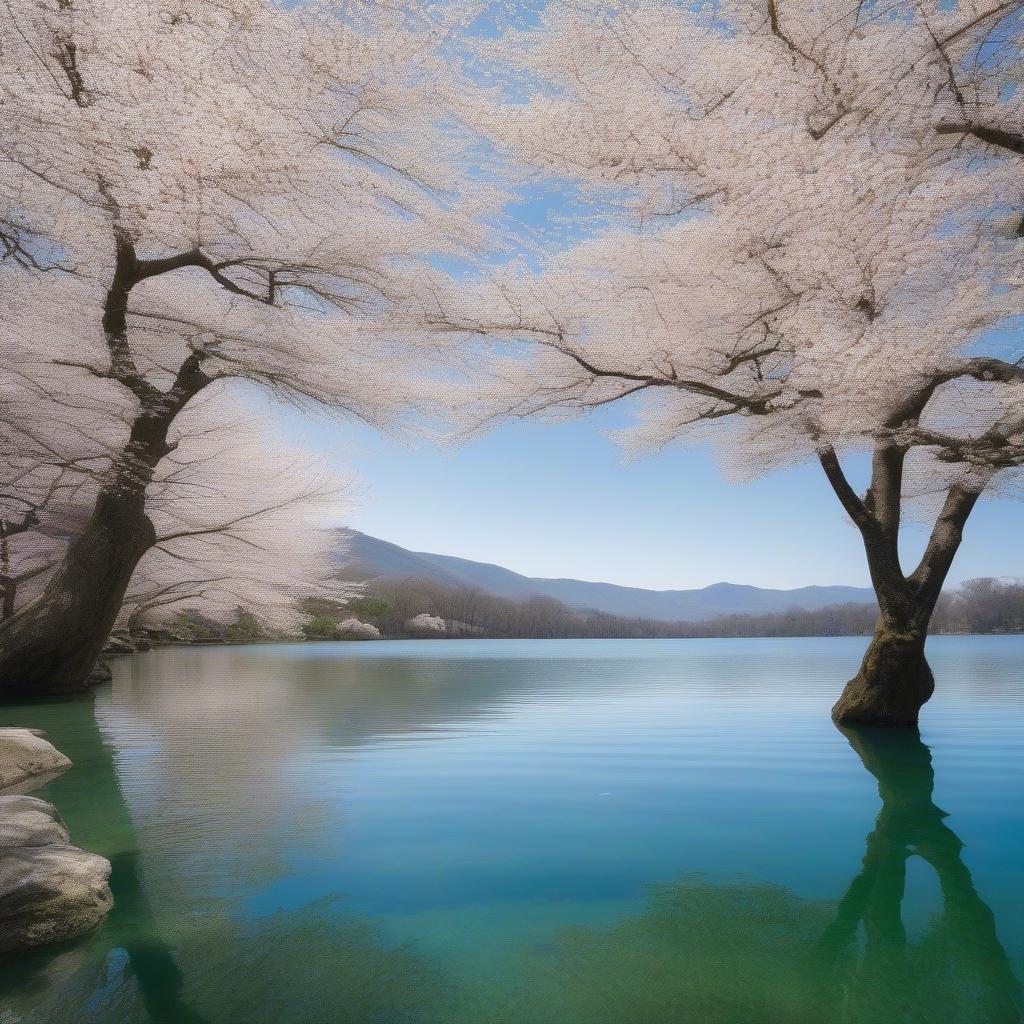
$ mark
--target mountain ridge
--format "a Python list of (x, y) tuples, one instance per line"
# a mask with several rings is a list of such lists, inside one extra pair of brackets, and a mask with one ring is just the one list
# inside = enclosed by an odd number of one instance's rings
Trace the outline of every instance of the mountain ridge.
[(722, 615), (739, 614), (770, 614), (794, 609), (813, 610), (844, 603), (875, 603), (871, 589), (847, 586), (810, 586), (785, 590), (722, 582), (696, 589), (656, 590), (568, 578), (527, 577), (494, 563), (480, 562), (455, 556), (413, 551), (355, 530), (345, 530), (349, 542), (343, 559), (348, 574), (365, 578), (421, 578), (449, 586), (474, 587), (498, 596), (521, 600), (537, 595), (557, 599), (575, 610), (595, 610), (619, 616), (694, 622)]

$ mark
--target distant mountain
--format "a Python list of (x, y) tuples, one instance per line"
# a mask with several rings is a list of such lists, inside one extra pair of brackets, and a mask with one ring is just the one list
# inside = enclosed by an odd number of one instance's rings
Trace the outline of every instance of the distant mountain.
[(813, 610), (842, 603), (875, 603), (871, 589), (845, 586), (811, 586), (788, 590), (767, 589), (731, 583), (717, 583), (701, 589), (659, 591), (571, 579), (529, 578), (500, 566), (446, 555), (411, 551), (397, 545), (352, 530), (345, 559), (346, 573), (353, 578), (425, 578), (444, 585), (473, 587), (505, 598), (522, 599), (537, 595), (553, 598), (576, 610), (595, 610), (621, 616), (647, 618), (665, 621), (699, 621), (726, 614), (770, 614), (794, 609)]

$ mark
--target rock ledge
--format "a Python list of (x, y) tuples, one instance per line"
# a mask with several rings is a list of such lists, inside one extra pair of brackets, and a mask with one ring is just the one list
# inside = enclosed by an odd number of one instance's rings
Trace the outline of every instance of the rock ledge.
[(23, 728), (0, 728), (0, 792), (31, 781), (37, 776), (53, 777), (71, 767), (72, 762), (52, 745), (38, 730)]
[[(108, 882), (112, 867), (106, 859), (71, 845), (67, 828), (53, 804), (28, 795), (4, 795), (0, 797), (0, 954), (67, 940), (97, 927), (109, 911), (113, 901)], [(72, 763), (32, 729), (4, 729), (0, 731), (0, 768), (8, 771), (4, 779), (17, 778), (24, 786), (54, 776)]]

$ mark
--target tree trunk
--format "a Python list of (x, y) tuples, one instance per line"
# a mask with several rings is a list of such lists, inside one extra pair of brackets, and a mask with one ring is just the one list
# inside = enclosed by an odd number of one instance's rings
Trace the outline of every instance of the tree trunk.
[(220, 276), (215, 266), (197, 248), (165, 258), (139, 260), (131, 235), (119, 224), (117, 206), (100, 184), (114, 215), (115, 270), (104, 301), (102, 323), (110, 358), (110, 370), (98, 375), (118, 382), (139, 400), (139, 411), (132, 423), (127, 443), (112, 467), (111, 481), (101, 489), (89, 523), (73, 541), (42, 596), (0, 625), (0, 696), (13, 694), (66, 693), (82, 689), (108, 637), (137, 564), (156, 539), (154, 528), (145, 511), (146, 490), (161, 459), (171, 450), (167, 442), (169, 428), (185, 405), (212, 381), (202, 370), (202, 353), (193, 349), (180, 365), (170, 389), (162, 392), (139, 372), (129, 343), (127, 317), (130, 292), (141, 281), (187, 267), (199, 267), (211, 273), (221, 285), (236, 293), (263, 300)]
[(832, 709), (832, 717), (837, 723), (845, 725), (868, 724), (916, 727), (921, 707), (928, 701), (934, 690), (934, 678), (925, 656), (928, 616), (923, 610), (913, 622), (897, 621), (882, 613), (858, 672), (846, 685), (842, 694)]
[[(929, 623), (951, 565), (962, 540), (963, 528), (981, 493), (956, 484), (951, 485), (917, 568), (907, 577), (900, 565), (899, 540), (902, 490), (906, 449), (886, 440), (877, 445), (873, 454), (871, 483), (863, 500), (850, 486), (834, 449), (826, 446), (819, 454), (819, 461), (840, 502), (861, 534), (872, 582), (881, 613), (857, 675), (848, 682), (832, 710), (833, 721), (842, 725), (879, 725), (916, 727), (920, 710), (934, 692), (934, 678), (924, 655)], [(918, 397), (896, 413), (886, 427), (896, 428), (905, 420), (916, 420), (927, 403)]]
[(112, 488), (102, 491), (89, 522), (71, 544), (60, 567), (40, 597), (0, 626), (0, 695), (69, 693), (81, 690), (100, 653), (115, 620), (136, 565), (155, 540), (154, 528), (145, 513), (144, 492), (126, 495)]

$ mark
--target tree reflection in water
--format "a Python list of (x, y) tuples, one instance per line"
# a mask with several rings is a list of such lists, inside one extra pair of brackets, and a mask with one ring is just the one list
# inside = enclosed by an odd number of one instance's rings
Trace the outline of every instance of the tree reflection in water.
[[(539, 1024), (751, 1024), (1018, 1024), (1023, 1018), (1020, 986), (998, 937), (993, 914), (978, 893), (961, 855), (963, 844), (945, 822), (946, 815), (933, 801), (934, 776), (929, 749), (913, 729), (842, 730), (878, 784), (882, 805), (873, 830), (867, 837), (863, 866), (837, 906), (802, 900), (784, 888), (761, 883), (722, 885), (696, 878), (653, 888), (645, 912), (605, 929), (577, 928), (560, 933), (553, 952), (531, 956), (527, 968), (533, 983), (522, 987), (517, 1006), (492, 1017)], [(917, 855), (933, 868), (941, 889), (942, 909), (917, 941), (910, 941), (903, 922), (906, 864)]]
[[(1020, 987), (997, 935), (993, 913), (979, 895), (962, 857), (963, 843), (944, 821), (947, 816), (933, 801), (934, 775), (930, 751), (915, 730), (842, 729), (867, 770), (877, 779), (882, 805), (872, 832), (868, 835), (862, 868), (840, 902), (834, 918), (816, 948), (816, 960), (826, 974), (841, 973), (840, 965), (854, 953), (861, 924), (864, 936), (857, 978), (860, 995), (871, 1020), (950, 1020), (998, 1023), (1021, 1021)], [(943, 911), (918, 943), (910, 944), (901, 915), (908, 859), (917, 855), (932, 868), (941, 888)]]

